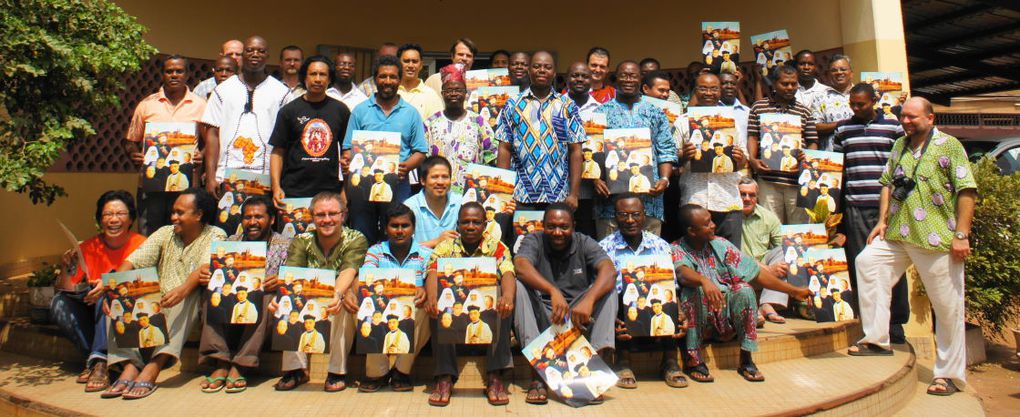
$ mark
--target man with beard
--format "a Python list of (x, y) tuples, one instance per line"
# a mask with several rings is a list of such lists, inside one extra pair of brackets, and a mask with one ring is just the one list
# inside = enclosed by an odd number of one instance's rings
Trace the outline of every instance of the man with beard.
[[(136, 167), (140, 167), (144, 164), (143, 143), (146, 123), (155, 122), (198, 123), (206, 107), (206, 100), (190, 92), (186, 84), (188, 60), (176, 54), (167, 58), (163, 63), (161, 78), (162, 82), (159, 91), (146, 97), (136, 106), (125, 136), (125, 147)], [(179, 192), (143, 192), (140, 186), (137, 195), (137, 203), (139, 214), (139, 230), (143, 235), (148, 235), (169, 223), (172, 207), (178, 196)], [(156, 171), (152, 180), (154, 184), (165, 185), (170, 169), (165, 167), (167, 154), (161, 153), (156, 162)], [(195, 157), (196, 162), (200, 162), (203, 154), (196, 150)], [(202, 131), (196, 128), (196, 133), (201, 135)]]
[(286, 104), (300, 97), (304, 94), (303, 78), (299, 76), (298, 71), (302, 65), (303, 57), (303, 50), (299, 47), (295, 45), (290, 45), (283, 48), (280, 53), (280, 70), (281, 74), (280, 81), (288, 87), (289, 91), (285, 99)]
[(344, 103), (349, 110), (353, 110), (357, 105), (367, 100), (368, 96), (360, 89), (355, 86), (353, 79), (354, 73), (356, 66), (356, 57), (351, 53), (345, 52), (341, 52), (335, 55), (335, 77), (331, 85), (326, 91), (326, 95), (336, 99)]
[[(438, 307), (438, 259), (443, 258), (488, 257), (495, 258), (499, 280), (499, 297), (496, 308), (500, 318), (493, 342), (487, 347), (486, 364), (486, 385), (485, 394), (489, 403), (493, 405), (505, 405), (509, 403), (508, 392), (503, 381), (503, 372), (514, 367), (510, 347), (510, 317), (513, 311), (516, 281), (508, 247), (500, 241), (483, 236), (485, 210), (478, 202), (468, 202), (460, 207), (457, 226), (458, 236), (444, 240), (437, 245), (430, 258), (428, 265), (425, 308), (432, 318), (432, 334), (437, 335), (440, 318)], [(449, 404), (453, 386), (459, 373), (457, 367), (457, 344), (438, 343), (438, 337), (432, 339), (432, 348), (436, 366), (434, 373), (436, 384), (429, 398), (429, 404), (435, 406), (445, 406)], [(454, 306), (454, 314), (463, 314), (463, 304), (458, 301)]]
[(518, 51), (509, 56), (508, 71), (511, 82), (511, 84), (519, 87), (523, 91), (530, 88), (530, 77), (528, 72), (530, 67), (531, 55), (526, 52)]
[[(360, 215), (352, 217), (350, 227), (361, 232), (371, 242), (377, 242), (381, 239), (386, 207), (391, 203), (403, 203), (410, 195), (410, 185), (408, 181), (408, 173), (418, 167), (424, 159), (428, 149), (421, 117), (414, 107), (402, 99), (398, 92), (402, 69), (400, 61), (395, 56), (382, 56), (377, 62), (374, 72), (378, 91), (366, 102), (354, 109), (345, 134), (342, 149), (341, 169), (347, 171), (353, 156), (351, 151), (353, 132), (359, 130), (399, 132), (401, 138), (400, 161), (397, 172), (400, 179), (392, 193), (391, 202), (372, 202), (367, 199), (348, 198), (352, 210)], [(362, 183), (370, 182), (362, 178)]]
[[(262, 318), (272, 297), (266, 297), (259, 305), (258, 321), (250, 325), (230, 324), (227, 320), (209, 321), (203, 313), (203, 327), (199, 348), (199, 363), (211, 364), (216, 368), (203, 382), (201, 387), (203, 392), (215, 392), (225, 387), (230, 392), (243, 391), (247, 386), (245, 378), (241, 373), (242, 369), (257, 368), (259, 363), (258, 355), (264, 340), (268, 320)], [(279, 266), (285, 261), (290, 240), (272, 230), (278, 212), (267, 197), (261, 196), (254, 196), (245, 201), (241, 209), (242, 215), (242, 232), (228, 238), (229, 241), (267, 242), (265, 281), (262, 285), (261, 293), (274, 293), (279, 284), (277, 278)], [(211, 275), (208, 266), (204, 266), (200, 278), (200, 286), (206, 286)], [(301, 310), (296, 308), (293, 312), (297, 313)]]
[[(514, 316), (515, 332), (522, 345), (526, 346), (538, 337), (541, 331), (554, 324), (561, 325), (569, 319), (573, 326), (581, 328), (601, 357), (609, 358), (613, 355), (615, 338), (614, 333), (618, 302), (614, 287), (617, 272), (612, 261), (593, 238), (574, 232), (572, 209), (564, 203), (554, 203), (546, 209), (543, 219), (543, 231), (525, 236), (513, 261), (520, 278), (517, 287)], [(547, 386), (537, 373), (533, 373), (526, 400), (529, 404), (544, 404), (548, 402)], [(634, 74), (636, 79), (637, 70), (635, 63)]]
[(212, 195), (217, 195), (227, 169), (238, 169), (265, 175), (269, 175), (271, 146), (269, 142), (279, 109), (286, 103), (285, 99), (289, 91), (286, 85), (266, 73), (267, 42), (259, 36), (252, 36), (245, 41), (241, 70), (237, 77), (232, 77), (216, 87), (200, 120), (208, 127), (205, 141), (207, 158), (205, 158), (206, 188)]
[(286, 210), (283, 198), (309, 198), (323, 191), (341, 192), (339, 173), (340, 156), (338, 149), (339, 139), (345, 136), (350, 113), (346, 105), (334, 98), (327, 95), (326, 90), (335, 81), (333, 63), (321, 54), (308, 58), (298, 71), (305, 93), (282, 108), (278, 114), (270, 143), (273, 147), (270, 172), (274, 204), (281, 210)]

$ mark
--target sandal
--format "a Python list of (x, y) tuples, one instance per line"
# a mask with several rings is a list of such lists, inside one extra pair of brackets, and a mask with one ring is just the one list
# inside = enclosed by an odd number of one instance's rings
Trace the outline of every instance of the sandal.
[(497, 406), (507, 405), (509, 402), (508, 393), (502, 379), (497, 376), (490, 376), (485, 392), (488, 401), (490, 405)]
[(89, 380), (91, 376), (92, 372), (92, 367), (86, 367), (76, 378), (75, 382), (78, 384), (86, 384)]
[(398, 392), (405, 392), (413, 390), (413, 385), (410, 376), (394, 370), (393, 374), (390, 381), (391, 387), (393, 391)]
[(373, 393), (379, 391), (386, 382), (385, 377), (379, 378), (367, 378), (361, 381), (358, 387), (358, 392), (369, 393)]
[(147, 397), (156, 391), (159, 386), (152, 382), (134, 382), (134, 383), (131, 389), (132, 391), (136, 388), (142, 388), (148, 390), (144, 393), (139, 395), (131, 395), (130, 392), (124, 394), (122, 397), (125, 400), (134, 400), (141, 399)]
[(738, 369), (738, 374), (742, 376), (746, 380), (750, 382), (763, 382), (765, 379), (754, 363), (742, 364)]
[(436, 381), (435, 385), (428, 400), (429, 405), (439, 407), (445, 407), (450, 403), (453, 381), (448, 377), (442, 377)]
[[(221, 377), (213, 378), (209, 376), (205, 377), (206, 386), (201, 388), (202, 393), (216, 393), (224, 389), (225, 385), (226, 377)], [(216, 387), (212, 386), (217, 383), (219, 383)]]
[[(122, 396), (124, 392), (128, 391), (132, 389), (134, 385), (134, 380), (129, 380), (119, 379), (112, 384), (107, 390), (101, 394), (101, 398), (108, 399), (116, 398)], [(124, 386), (125, 388), (119, 391), (113, 391), (120, 386)]]
[(629, 367), (625, 367), (615, 372), (618, 378), (616, 386), (622, 389), (637, 389), (637, 384), (636, 377), (633, 371)]
[[(868, 343), (858, 343), (848, 348), (848, 355), (853, 356), (889, 356), (893, 355), (893, 350), (882, 348), (876, 345)], [(857, 350), (851, 350), (855, 348)]]
[(339, 392), (345, 390), (347, 386), (344, 375), (329, 373), (327, 376), (324, 386), (324, 391), (330, 393)]
[(86, 385), (85, 392), (88, 393), (103, 391), (110, 387), (109, 375), (107, 365), (104, 363), (94, 365)]
[(527, 404), (543, 405), (548, 403), (548, 395), (546, 386), (541, 380), (534, 380), (529, 387), (525, 401)]
[[(927, 394), (938, 396), (949, 396), (959, 391), (959, 389), (951, 379), (947, 378), (935, 378), (927, 389)], [(937, 389), (933, 391), (933, 388), (941, 388), (941, 390)]]
[(663, 368), (661, 374), (667, 386), (674, 388), (684, 388), (688, 386), (687, 380), (683, 375), (682, 371), (676, 361), (668, 361)]
[(770, 312), (764, 316), (766, 320), (771, 323), (780, 324), (785, 324), (786, 320), (783, 316), (775, 312)]
[(292, 390), (305, 383), (309, 382), (309, 376), (301, 370), (297, 370), (293, 371), (288, 371), (274, 386), (275, 391), (287, 391)]
[(693, 380), (700, 383), (710, 383), (714, 382), (714, 377), (710, 375), (709, 371), (707, 367), (704, 363), (702, 363), (693, 367), (685, 368), (683, 372), (689, 376)]
[[(227, 384), (233, 384), (233, 386), (226, 388), (226, 393), (239, 393), (245, 391), (247, 387), (246, 378), (242, 376), (235, 378), (226, 377)], [(237, 386), (239, 382), (242, 385)]]

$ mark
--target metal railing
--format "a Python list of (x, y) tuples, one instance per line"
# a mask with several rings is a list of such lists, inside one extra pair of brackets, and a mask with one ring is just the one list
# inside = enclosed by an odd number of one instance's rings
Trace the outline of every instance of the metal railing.
[(971, 127), (1020, 128), (1020, 114), (1000, 113), (936, 113), (936, 124), (943, 126), (952, 126)]

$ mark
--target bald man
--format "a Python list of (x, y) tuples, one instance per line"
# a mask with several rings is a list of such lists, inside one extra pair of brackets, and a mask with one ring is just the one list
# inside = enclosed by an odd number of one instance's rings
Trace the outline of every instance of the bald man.
[[(244, 46), (243, 42), (236, 39), (232, 39), (223, 43), (218, 57), (225, 57), (234, 60), (235, 64), (235, 70), (241, 66), (241, 58)], [(204, 98), (209, 96), (218, 83), (215, 76), (206, 79), (201, 82), (194, 88), (193, 92), (200, 97)]]

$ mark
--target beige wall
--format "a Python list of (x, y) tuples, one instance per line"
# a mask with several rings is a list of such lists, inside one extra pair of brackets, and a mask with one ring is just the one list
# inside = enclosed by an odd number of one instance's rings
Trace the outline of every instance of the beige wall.
[[(749, 50), (749, 35), (785, 28), (789, 30), (794, 49), (831, 49), (842, 45), (840, 2), (835, 0), (792, 0), (716, 2), (710, 5), (684, 1), (577, 2), (569, 1), (527, 1), (498, 3), (523, 11), (533, 8), (544, 11), (542, 19), (529, 19), (508, 13), (482, 10), (478, 1), (459, 0), (399, 2), (348, 1), (292, 3), (277, 1), (220, 2), (181, 0), (169, 3), (146, 0), (116, 0), (124, 9), (151, 29), (146, 38), (162, 52), (212, 59), (223, 40), (257, 33), (265, 37), (273, 51), (293, 42), (310, 52), (319, 44), (375, 47), (383, 41), (418, 42), (429, 51), (447, 51), (451, 41), (462, 36), (471, 37), (484, 52), (496, 49), (518, 50), (557, 49), (561, 71), (573, 60), (582, 59), (589, 47), (599, 45), (608, 48), (617, 60), (656, 56), (666, 69), (682, 67), (698, 56), (701, 21), (740, 20), (743, 37), (742, 50)], [(622, 4), (628, 6), (627, 10), (610, 10)], [(582, 7), (594, 3), (600, 7)]]
[(53, 173), (45, 175), (44, 180), (64, 187), (70, 196), (58, 199), (52, 206), (33, 205), (26, 195), (0, 191), (0, 218), (4, 219), (3, 237), (0, 241), (0, 266), (11, 263), (61, 253), (70, 247), (63, 235), (58, 224), (58, 220), (66, 224), (79, 239), (85, 239), (97, 233), (94, 217), (96, 199), (105, 191), (115, 189), (126, 189), (134, 195), (138, 178), (136, 174), (115, 174)]

